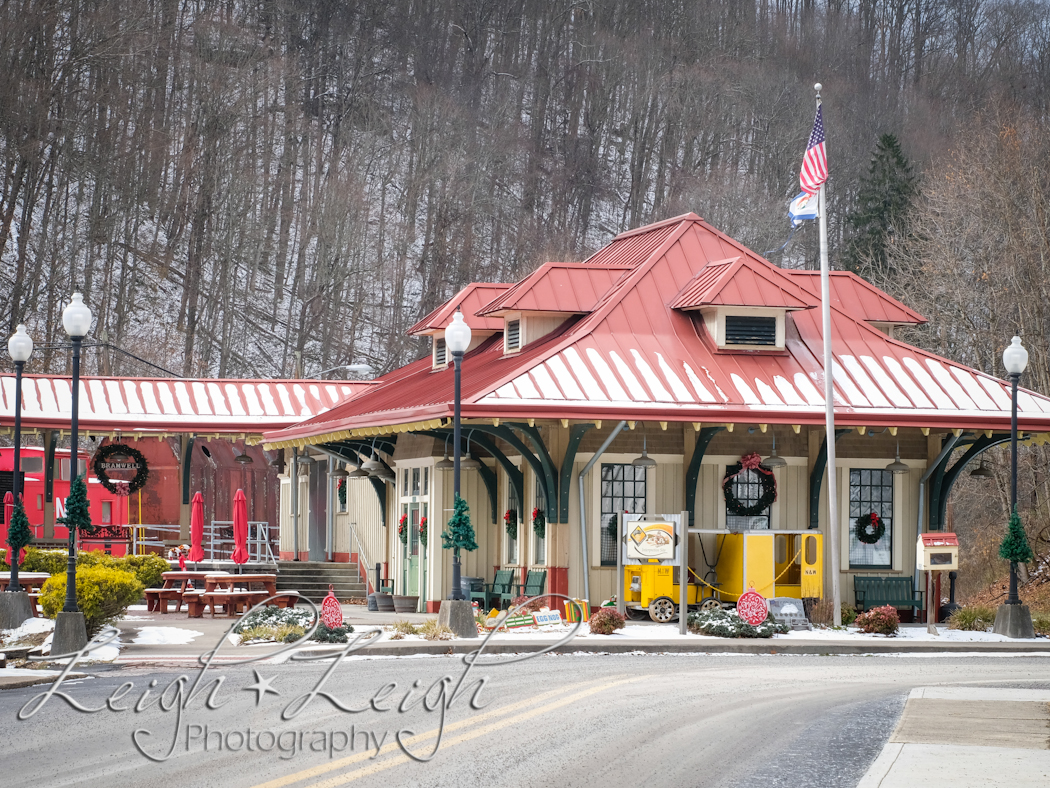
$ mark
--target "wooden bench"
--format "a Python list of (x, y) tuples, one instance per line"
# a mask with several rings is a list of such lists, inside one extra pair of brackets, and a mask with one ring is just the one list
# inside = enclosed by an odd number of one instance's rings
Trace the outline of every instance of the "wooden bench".
[(888, 605), (894, 607), (918, 609), (922, 607), (922, 592), (913, 589), (913, 581), (911, 577), (893, 577), (889, 578), (868, 576), (854, 576), (854, 594), (858, 612), (865, 612), (875, 607)]
[(37, 602), (42, 594), (38, 592), (29, 592), (28, 595), (30, 602), (32, 613), (34, 617), (41, 617), (38, 609)]
[(147, 611), (152, 612), (159, 609), (159, 595), (163, 588), (149, 588), (144, 591), (147, 607)]

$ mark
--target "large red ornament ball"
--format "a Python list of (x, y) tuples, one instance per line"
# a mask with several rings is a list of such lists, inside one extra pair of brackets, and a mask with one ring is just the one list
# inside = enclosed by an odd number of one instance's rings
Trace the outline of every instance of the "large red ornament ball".
[(334, 594), (334, 587), (330, 585), (328, 594), (322, 602), (321, 618), (326, 627), (333, 629), (343, 626), (343, 617), (339, 603)]
[(766, 620), (768, 613), (768, 608), (766, 599), (752, 588), (740, 596), (737, 602), (737, 612), (739, 616), (753, 626), (757, 626)]

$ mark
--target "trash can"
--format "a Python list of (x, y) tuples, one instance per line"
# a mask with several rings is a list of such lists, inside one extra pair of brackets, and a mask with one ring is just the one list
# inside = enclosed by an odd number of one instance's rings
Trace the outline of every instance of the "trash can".
[(471, 591), (472, 587), (483, 587), (484, 583), (484, 578), (480, 577), (461, 576), (460, 581), (463, 598), (469, 601), (471, 600)]

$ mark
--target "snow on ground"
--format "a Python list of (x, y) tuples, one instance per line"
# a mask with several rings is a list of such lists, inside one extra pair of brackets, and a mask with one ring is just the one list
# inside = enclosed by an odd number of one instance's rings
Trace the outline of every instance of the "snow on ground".
[(179, 645), (191, 643), (196, 638), (202, 636), (202, 632), (174, 627), (143, 627), (139, 629), (132, 643), (143, 645)]
[(0, 639), (5, 644), (11, 646), (15, 645), (23, 638), (29, 635), (42, 632), (49, 632), (53, 631), (55, 623), (53, 619), (43, 618), (29, 618), (18, 628), (0, 631)]

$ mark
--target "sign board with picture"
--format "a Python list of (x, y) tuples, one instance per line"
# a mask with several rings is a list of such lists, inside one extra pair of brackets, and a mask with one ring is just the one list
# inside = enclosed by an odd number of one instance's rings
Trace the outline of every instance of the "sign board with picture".
[(533, 620), (537, 626), (557, 625), (562, 623), (561, 614), (556, 610), (544, 611), (532, 613)]
[(668, 518), (654, 521), (637, 520), (624, 523), (626, 554), (627, 561), (646, 561), (650, 559), (671, 560), (675, 559), (675, 535), (676, 523)]

